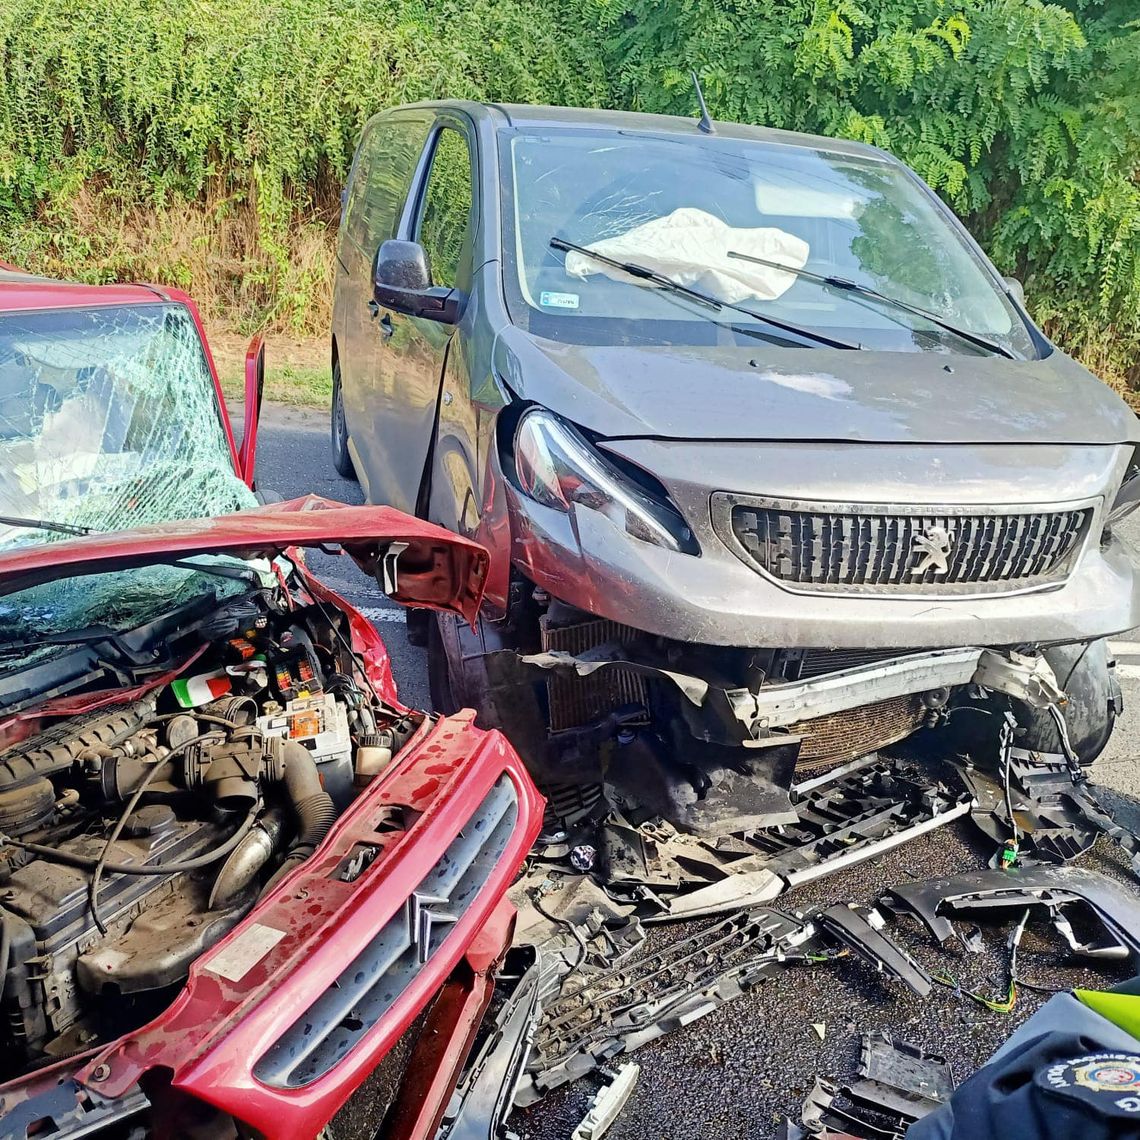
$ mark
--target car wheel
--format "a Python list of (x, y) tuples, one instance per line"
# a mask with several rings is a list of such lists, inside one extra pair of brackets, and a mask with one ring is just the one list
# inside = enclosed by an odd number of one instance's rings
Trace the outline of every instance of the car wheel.
[[(1115, 725), (1116, 715), (1121, 703), (1121, 692), (1106, 640), (1101, 639), (1084, 644), (1057, 646), (1043, 652), (1067, 697), (1063, 712), (1070, 743), (1083, 765), (1091, 765), (1107, 746)], [(1017, 743), (1031, 750), (1049, 753), (1060, 753), (1063, 747), (1054, 722), (1047, 713), (1018, 701), (1012, 701), (1014, 712), (1024, 730)]]
[(333, 364), (333, 382), (331, 408), (331, 444), (334, 467), (341, 476), (353, 480), (357, 478), (348, 449), (348, 430), (344, 412), (339, 361)]
[(433, 707), (435, 711), (444, 715), (450, 715), (458, 711), (461, 706), (456, 699), (450, 662), (445, 645), (441, 622), (453, 620), (448, 616), (430, 612), (428, 618), (427, 641), (428, 673), (429, 689)]

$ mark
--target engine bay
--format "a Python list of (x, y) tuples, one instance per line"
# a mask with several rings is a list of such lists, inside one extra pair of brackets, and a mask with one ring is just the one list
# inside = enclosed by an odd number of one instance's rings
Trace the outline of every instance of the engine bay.
[(2, 968), (0, 1063), (8, 1077), (112, 1039), (154, 1018), (177, 995), (194, 960), (231, 930), (278, 881), (311, 855), (358, 792), (384, 770), (424, 718), (378, 698), (350, 641), (346, 617), (303, 591), (294, 596), (283, 585), (232, 598), (211, 614), (208, 637), (175, 678), (119, 701), (103, 688), (78, 699), (88, 710), (64, 716), (26, 714), (8, 725), (6, 745), (0, 753), (0, 961)]

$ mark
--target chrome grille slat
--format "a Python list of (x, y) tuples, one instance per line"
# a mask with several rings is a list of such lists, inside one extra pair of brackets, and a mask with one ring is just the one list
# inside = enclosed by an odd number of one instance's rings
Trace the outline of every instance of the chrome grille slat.
[[(752, 564), (780, 581), (820, 589), (864, 588), (915, 593), (962, 592), (965, 588), (1014, 589), (1049, 583), (1063, 576), (1092, 518), (1092, 509), (993, 511), (980, 510), (972, 513), (902, 510), (892, 512), (852, 507), (839, 508), (799, 504), (811, 509), (792, 509), (782, 504), (765, 505), (736, 501), (729, 506), (726, 520), (737, 543)], [(918, 571), (925, 558), (915, 541), (942, 531), (950, 536), (944, 572), (936, 563)]]

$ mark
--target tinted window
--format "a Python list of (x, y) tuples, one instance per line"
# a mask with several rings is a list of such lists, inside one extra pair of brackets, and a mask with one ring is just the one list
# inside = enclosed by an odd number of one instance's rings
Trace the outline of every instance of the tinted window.
[(393, 237), (428, 131), (428, 124), (422, 121), (380, 118), (367, 127), (358, 152), (345, 218), (346, 235), (369, 256), (373, 256), (381, 243)]
[(436, 141), (420, 224), (418, 238), (427, 253), (434, 284), (451, 286), (457, 283), (472, 210), (472, 171), (469, 150), (465, 137), (455, 130), (445, 128), (440, 131)]

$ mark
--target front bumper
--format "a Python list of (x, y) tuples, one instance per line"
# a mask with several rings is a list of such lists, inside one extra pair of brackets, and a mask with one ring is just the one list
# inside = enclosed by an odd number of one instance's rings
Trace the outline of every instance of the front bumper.
[[(388, 771), (344, 814), (316, 853), (283, 881), (224, 939), (196, 962), (179, 997), (158, 1019), (93, 1054), (63, 1062), (50, 1070), (1, 1086), (0, 1137), (24, 1140), (34, 1123), (48, 1117), (58, 1121), (55, 1135), (86, 1134), (96, 1112), (117, 1120), (146, 1109), (145, 1091), (155, 1079), (177, 1092), (213, 1105), (270, 1137), (303, 1140), (316, 1136), (466, 960), (468, 977), (485, 978), (510, 934), (503, 910), (505, 894), (541, 825), (542, 801), (516, 754), (500, 734), (476, 729), (468, 713), (425, 727)], [(453, 865), (457, 843), (469, 841), (476, 812), (497, 796), (514, 807), (477, 880), (452, 892), (448, 914), (432, 915), (433, 897), (423, 888)], [(443, 1074), (457, 1077), (484, 991), (471, 984), (467, 996), (444, 989), (457, 1013), (436, 1023), (451, 1026), (455, 1041), (433, 1046)], [(431, 1079), (402, 1136), (430, 1136), (434, 1130), (424, 1103), (445, 1107), (448, 1080)], [(313, 1041), (320, 1040), (325, 1064), (314, 1062)]]
[[(809, 454), (806, 446), (679, 444), (634, 440), (607, 445), (660, 477), (698, 536), (700, 557), (676, 554), (630, 537), (603, 515), (580, 506), (569, 516), (531, 501), (506, 483), (511, 515), (513, 560), (530, 580), (569, 605), (647, 632), (695, 644), (772, 648), (934, 649), (976, 645), (1061, 644), (1110, 636), (1140, 625), (1140, 585), (1129, 553), (1117, 538), (1098, 543), (1106, 509), (1103, 503), (1094, 514), (1087, 541), (1067, 580), (1030, 592), (910, 597), (848, 593), (810, 594), (787, 589), (748, 566), (713, 533), (709, 496), (723, 486), (778, 497), (840, 501), (857, 487), (869, 502), (900, 499), (956, 502), (1037, 501), (1042, 486), (1060, 487), (1059, 501), (1104, 499), (1118, 483), (1131, 448), (1037, 449), (1030, 458), (994, 448), (894, 449), (889, 463), (876, 448), (850, 448)], [(887, 482), (883, 471), (904, 471), (913, 482)], [(734, 447), (748, 451), (751, 469), (742, 456), (725, 460)], [(759, 467), (765, 472), (745, 479), (741, 472)]]

